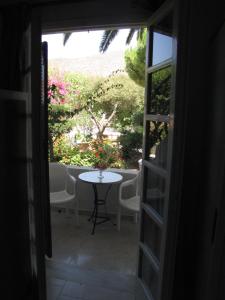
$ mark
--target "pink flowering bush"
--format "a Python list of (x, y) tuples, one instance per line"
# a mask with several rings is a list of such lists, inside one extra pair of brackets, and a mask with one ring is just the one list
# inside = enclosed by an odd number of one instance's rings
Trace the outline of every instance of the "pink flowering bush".
[(68, 84), (65, 83), (56, 79), (50, 79), (48, 83), (48, 95), (49, 103), (52, 104), (65, 104), (66, 100), (66, 97), (68, 93)]
[(71, 96), (71, 91), (73, 88), (70, 84), (65, 82), (61, 79), (54, 78), (50, 78), (48, 84), (48, 117), (49, 139), (49, 155), (50, 161), (56, 160), (54, 153), (54, 148), (58, 140), (63, 137), (64, 134), (70, 132), (73, 126), (73, 121), (72, 119), (75, 114), (79, 112), (79, 108), (74, 106), (74, 102)]

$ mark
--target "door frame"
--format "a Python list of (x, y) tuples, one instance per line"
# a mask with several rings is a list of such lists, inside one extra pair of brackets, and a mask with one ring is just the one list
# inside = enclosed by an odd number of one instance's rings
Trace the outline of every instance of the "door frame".
[(35, 295), (36, 299), (46, 299), (46, 282), (45, 253), (45, 243), (44, 236), (45, 230), (44, 225), (44, 210), (45, 206), (42, 200), (41, 193), (41, 183), (40, 179), (41, 175), (41, 167), (39, 159), (41, 156), (40, 133), (40, 129), (41, 93), (41, 13), (39, 9), (32, 8), (31, 29), (31, 43), (32, 47), (31, 56), (31, 64), (32, 68), (31, 77), (32, 112), (32, 132), (35, 132), (36, 136), (35, 135), (36, 139), (32, 139), (33, 157), (33, 172), (34, 194), (35, 216), (36, 227), (37, 247), (37, 276), (38, 280), (36, 288), (38, 292), (38, 295)]
[[(176, 290), (179, 289), (179, 283), (175, 283), (185, 271), (184, 269), (179, 272), (178, 279), (175, 273), (177, 264), (177, 257), (179, 260), (179, 247), (181, 246), (179, 240), (179, 232), (183, 227), (182, 218), (182, 214), (186, 213), (183, 209), (182, 205), (183, 181), (183, 176), (185, 173), (185, 149), (187, 136), (186, 127), (188, 126), (187, 119), (189, 98), (186, 83), (186, 78), (188, 70), (187, 60), (189, 55), (188, 50), (188, 25), (190, 16), (189, 13), (190, 5), (189, 1), (184, 1), (174, 0), (174, 34), (176, 38), (175, 43), (176, 50), (174, 60), (176, 60), (176, 69), (173, 70), (175, 79), (175, 88), (172, 92), (171, 96), (178, 100), (173, 101), (174, 106), (173, 110), (174, 114), (171, 118), (171, 122), (175, 122), (173, 133), (172, 154), (170, 180), (170, 191), (169, 198), (170, 204), (168, 208), (168, 215), (173, 216), (167, 219), (167, 231), (169, 228), (169, 232), (167, 236), (167, 245), (165, 251), (169, 253), (164, 262), (165, 289), (162, 290), (162, 299), (176, 299)], [(171, 276), (171, 270), (173, 275), (175, 276)], [(180, 98), (184, 101), (179, 101)], [(179, 43), (177, 42), (179, 38)]]
[[(176, 124), (180, 124), (174, 130), (174, 135), (173, 146), (176, 151), (176, 161), (173, 154), (173, 161), (175, 162), (171, 170), (171, 184), (170, 199), (173, 194), (173, 208), (168, 212), (176, 217), (170, 220), (169, 228), (173, 228), (177, 239), (179, 234), (180, 228), (183, 225), (180, 219), (182, 214), (181, 212), (182, 208), (182, 197), (184, 166), (185, 154), (186, 132), (185, 130), (187, 126), (187, 114), (189, 113), (188, 106), (188, 100), (187, 84), (185, 82), (188, 70), (187, 62), (188, 52), (188, 44), (187, 40), (188, 32), (189, 9), (190, 5), (187, 0), (182, 6), (179, 0), (175, 0), (174, 3), (176, 19), (176, 33), (180, 43), (177, 46), (178, 55), (177, 56), (176, 83), (177, 89), (176, 87), (175, 97), (183, 100), (182, 102), (176, 103), (175, 111), (180, 112), (176, 116)], [(96, 26), (81, 26), (77, 25), (73, 28), (79, 31), (94, 30), (110, 28), (110, 29), (117, 28), (131, 27), (139, 25), (146, 26), (147, 22), (145, 23), (142, 22), (129, 25), (127, 22), (125, 26), (118, 22), (118, 26), (110, 26), (105, 25), (100, 27)], [(166, 263), (168, 267), (167, 269), (172, 268), (175, 270), (176, 266), (177, 250), (178, 246), (171, 241), (166, 248), (174, 255)], [(66, 31), (66, 21), (63, 25), (61, 21), (59, 26), (52, 27), (51, 30), (42, 29), (42, 34), (48, 34), (63, 30)], [(174, 292), (173, 278), (169, 274), (164, 275), (167, 276), (167, 288), (171, 297)], [(71, 30), (71, 22), (67, 29)], [(182, 248), (182, 244), (178, 247)]]

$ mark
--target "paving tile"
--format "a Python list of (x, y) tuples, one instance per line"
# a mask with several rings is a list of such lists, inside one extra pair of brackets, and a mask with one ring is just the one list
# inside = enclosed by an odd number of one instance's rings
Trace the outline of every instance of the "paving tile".
[(109, 271), (116, 271), (128, 274), (135, 274), (136, 269), (137, 253), (138, 226), (132, 222), (127, 220), (123, 220), (123, 225), (120, 232), (117, 231), (115, 226), (108, 222), (98, 226), (95, 235), (91, 235), (91, 229), (92, 225), (87, 220), (87, 216), (80, 216), (81, 226), (78, 228), (71, 223), (71, 224), (59, 215), (55, 216), (53, 215), (52, 219), (53, 259), (64, 263), (89, 269), (95, 269)]
[(53, 258), (46, 260), (46, 270), (49, 300), (134, 300), (135, 276), (137, 260), (137, 254), (138, 226), (129, 220), (122, 220), (122, 227), (120, 232), (117, 231), (115, 226), (108, 222), (98, 226), (95, 235), (91, 235), (92, 224), (87, 221), (87, 216), (80, 215), (80, 227), (74, 226), (73, 220), (68, 220), (62, 215), (58, 214), (52, 217), (52, 228)]
[(47, 278), (47, 285), (49, 285), (62, 286), (60, 287), (64, 286), (66, 281), (62, 279), (52, 277), (48, 277), (50, 278)]
[(59, 300), (81, 300), (81, 298), (73, 298), (65, 296), (60, 296), (56, 299)]
[(134, 300), (134, 298), (133, 294), (130, 293), (120, 292), (114, 290), (87, 285), (84, 289), (83, 299), (86, 300), (116, 300)]
[(66, 283), (62, 291), (60, 296), (65, 296), (73, 298), (82, 298), (82, 297), (84, 290), (84, 285), (80, 284), (81, 283), (70, 282), (66, 282)]
[(52, 262), (51, 265), (48, 261), (47, 266), (47, 272), (48, 276), (56, 277), (62, 279), (78, 283), (85, 284), (95, 285), (101, 287), (114, 289), (120, 291), (133, 292), (135, 284), (135, 276), (131, 275), (128, 275), (121, 273), (113, 271), (109, 271), (93, 270), (76, 267), (56, 262)]
[(123, 292), (127, 292), (134, 293), (135, 287), (136, 277), (134, 276), (129, 275), (129, 276), (121, 274), (110, 274), (108, 271), (107, 274), (105, 274), (103, 285), (105, 288), (110, 288), (119, 291)]
[(47, 285), (47, 299), (50, 300), (56, 300), (58, 296), (59, 296), (62, 289), (62, 286), (52, 285)]

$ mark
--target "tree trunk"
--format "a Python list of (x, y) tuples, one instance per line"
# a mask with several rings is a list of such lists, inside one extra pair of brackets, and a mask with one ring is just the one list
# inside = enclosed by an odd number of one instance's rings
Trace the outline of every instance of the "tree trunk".
[(97, 135), (97, 139), (101, 141), (102, 143), (103, 139), (104, 134), (103, 136), (104, 131), (98, 131)]

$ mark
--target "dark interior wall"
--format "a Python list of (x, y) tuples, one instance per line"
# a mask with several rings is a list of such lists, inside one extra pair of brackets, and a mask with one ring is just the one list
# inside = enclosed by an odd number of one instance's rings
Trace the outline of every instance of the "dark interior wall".
[(22, 63), (22, 53), (24, 38), (24, 33), (27, 27), (29, 20), (28, 16), (29, 14), (29, 7), (25, 5), (18, 5), (16, 6), (11, 6), (2, 8), (0, 7), (1, 18), (0, 37), (0, 58), (1, 62), (0, 83), (0, 88), (5, 89), (20, 91), (22, 91), (22, 80), (23, 76)]
[(224, 62), (225, 37), (223, 33), (223, 42), (218, 43), (218, 35), (222, 26), (225, 21), (225, 11), (223, 8), (223, 1), (217, 1), (217, 5), (212, 8), (209, 4), (204, 11), (205, 19), (205, 29), (208, 33), (207, 48), (207, 59), (204, 66), (207, 70), (205, 89), (205, 107), (206, 112), (203, 136), (205, 137), (203, 147), (205, 154), (204, 158), (203, 171), (205, 175), (203, 184), (202, 195), (202, 221), (200, 227), (198, 240), (199, 244), (198, 253), (198, 270), (197, 277), (199, 298), (208, 299), (224, 299), (225, 295), (217, 296), (221, 279), (223, 287), (225, 282), (225, 278), (220, 272), (224, 273), (222, 264), (225, 260), (218, 254), (224, 253), (222, 249), (225, 236), (224, 233), (225, 222), (224, 218), (225, 214), (224, 207), (218, 210), (217, 226), (215, 230), (216, 240), (216, 244), (213, 235), (213, 230), (215, 219), (215, 211), (221, 205), (220, 201), (224, 202), (224, 195), (222, 196), (224, 188), (224, 164), (225, 156), (224, 147), (225, 143), (224, 134), (225, 107), (224, 105), (225, 85)]
[(89, 0), (72, 4), (66, 4), (51, 6), (43, 6), (42, 11), (43, 30), (46, 32), (70, 30), (89, 29), (106, 27), (111, 28), (119, 25), (126, 26), (145, 23), (151, 13), (152, 5), (138, 3), (142, 1), (132, 1), (128, 0), (120, 1), (117, 0), (113, 1), (107, 1), (107, 4), (100, 0), (92, 1)]
[[(30, 219), (28, 210), (29, 206), (28, 185), (28, 170), (27, 166), (28, 162), (27, 151), (27, 106), (28, 98), (26, 94), (20, 93), (23, 89), (22, 85), (23, 77), (21, 54), (24, 47), (24, 33), (29, 23), (30, 17), (30, 12), (27, 6), (22, 5), (14, 7), (5, 7), (0, 9), (1, 16), (0, 35), (0, 57), (1, 61), (0, 84), (0, 103), (1, 107), (0, 112), (1, 143), (0, 156), (2, 160), (0, 171), (1, 207), (1, 214), (0, 221), (2, 246), (1, 251), (2, 256), (1, 271), (3, 275), (2, 292), (6, 300), (17, 299), (30, 299), (32, 290), (32, 279), (33, 275), (31, 267), (31, 258), (30, 253), (31, 249), (29, 223)], [(10, 92), (2, 91), (2, 89), (11, 91)]]
[(2, 18), (2, 14), (0, 11), (0, 38), (1, 40), (3, 26), (2, 21), (3, 21)]
[[(107, 26), (109, 28), (120, 25), (123, 26), (141, 24), (145, 24), (151, 13), (157, 9), (164, 0), (125, 0), (121, 1), (117, 0), (112, 1), (94, 0), (28, 0), (23, 2), (29, 4), (36, 8), (39, 7), (42, 12), (43, 29), (46, 32), (53, 32), (56, 28), (63, 30), (87, 29), (93, 27), (99, 28)], [(21, 0), (2, 0), (0, 6), (10, 5), (9, 4), (22, 2)]]
[(3, 277), (1, 289), (4, 294), (4, 299), (9, 300), (13, 299), (24, 300), (29, 298), (28, 294), (31, 287), (30, 245), (27, 197), (27, 186), (26, 143), (26, 135), (23, 133), (26, 132), (26, 102), (21, 100), (4, 99), (1, 94), (0, 104), (1, 103), (0, 117), (1, 133), (1, 149), (0, 153), (2, 160), (0, 175), (1, 183), (1, 197), (2, 201), (0, 222), (1, 226), (1, 239), (2, 243), (1, 252), (2, 257), (1, 270)]
[[(180, 226), (178, 236), (178, 242), (176, 268), (175, 276), (174, 299), (207, 299), (207, 288), (209, 272), (204, 246), (204, 240), (207, 234), (207, 225), (209, 221), (209, 213), (207, 205), (207, 188), (208, 178), (210, 171), (209, 164), (210, 123), (212, 100), (210, 93), (211, 85), (210, 71), (209, 66), (211, 62), (211, 44), (213, 36), (224, 21), (225, 17), (225, 13), (222, 1), (218, 1), (213, 5), (205, 2), (192, 0), (194, 1), (184, 1), (180, 7), (181, 11), (188, 9), (187, 31), (186, 39), (183, 41), (187, 50), (184, 92), (186, 97), (182, 100), (186, 102), (186, 119), (183, 180), (181, 198), (181, 205)], [(182, 5), (186, 2), (187, 5)]]

